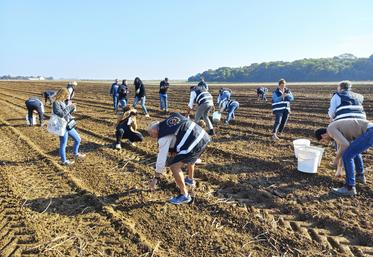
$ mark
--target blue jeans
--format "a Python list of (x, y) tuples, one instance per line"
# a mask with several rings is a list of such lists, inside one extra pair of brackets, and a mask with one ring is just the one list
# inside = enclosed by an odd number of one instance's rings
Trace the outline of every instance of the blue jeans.
[(228, 112), (227, 118), (226, 121), (228, 124), (233, 118), (234, 120), (234, 113), (239, 107), (238, 105), (234, 105)]
[(113, 100), (113, 105), (114, 111), (117, 111), (118, 109), (118, 96), (116, 95), (114, 95), (112, 96)]
[(66, 132), (64, 136), (60, 136), (60, 147), (59, 152), (62, 163), (66, 161), (66, 148), (69, 135), (74, 140), (73, 151), (74, 155), (77, 155), (79, 152), (79, 147), (81, 140), (81, 139), (78, 133), (75, 129), (73, 129), (71, 130)]
[(168, 96), (169, 95), (165, 94), (160, 93), (160, 109), (163, 110), (168, 110)]
[(272, 133), (283, 132), (285, 126), (288, 120), (289, 115), (289, 111), (288, 110), (284, 110), (282, 111), (276, 111), (275, 114), (275, 121)]
[(127, 100), (125, 99), (121, 99), (118, 101), (120, 106), (121, 106), (122, 110), (124, 110), (124, 109), (127, 105)]
[(146, 114), (148, 113), (145, 105), (146, 100), (146, 96), (141, 97), (143, 98), (136, 96), (135, 97), (133, 104), (133, 108), (137, 108), (136, 107), (139, 101), (141, 101), (141, 106), (144, 113)]
[(352, 142), (348, 148), (344, 152), (342, 156), (346, 174), (346, 185), (351, 186), (355, 186), (356, 183), (355, 178), (355, 166), (357, 174), (362, 175), (364, 174), (364, 166), (362, 158), (361, 153), (365, 151), (369, 148), (373, 146), (373, 128), (369, 128), (365, 133)]

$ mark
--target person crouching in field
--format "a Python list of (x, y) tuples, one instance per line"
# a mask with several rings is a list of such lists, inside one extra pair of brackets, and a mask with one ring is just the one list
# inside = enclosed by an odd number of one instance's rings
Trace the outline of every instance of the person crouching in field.
[(44, 106), (41, 100), (38, 100), (40, 99), (36, 97), (32, 97), (25, 101), (25, 102), (28, 112), (28, 116), (29, 126), (32, 126), (36, 124), (33, 124), (33, 114), (34, 112), (38, 113), (39, 118), (40, 126), (43, 126), (44, 116)]
[(225, 121), (225, 125), (228, 125), (231, 120), (235, 118), (235, 112), (239, 107), (239, 102), (235, 100), (230, 100), (226, 99), (222, 101), (221, 101), (219, 105), (219, 109), (220, 113), (227, 112), (227, 117)]
[(294, 99), (292, 92), (286, 86), (286, 82), (284, 79), (280, 79), (278, 83), (278, 87), (272, 94), (272, 109), (273, 113), (275, 116), (275, 121), (272, 133), (273, 133), (273, 137), (272, 135), (273, 140), (279, 140), (278, 133), (282, 133), (287, 122), (289, 117), (290, 111), (290, 104)]
[(259, 101), (261, 100), (267, 102), (267, 98), (268, 88), (262, 87), (260, 87), (256, 89), (257, 95), (257, 100)]
[[(173, 204), (180, 204), (189, 203), (192, 199), (185, 185), (195, 186), (194, 173), (195, 164), (206, 148), (207, 144), (210, 142), (210, 138), (203, 128), (194, 122), (178, 113), (174, 113), (164, 121), (160, 122), (154, 122), (148, 127), (148, 132), (151, 137), (158, 139), (159, 152), (157, 158), (155, 174), (150, 183), (150, 189), (155, 191), (155, 187), (159, 181), (162, 173), (166, 166), (166, 162), (168, 154), (171, 149), (175, 156), (170, 160), (169, 165), (175, 179), (175, 181), (180, 191), (180, 194), (169, 201)], [(184, 179), (182, 168), (186, 163), (188, 171), (188, 177)]]
[[(369, 148), (373, 146), (373, 123), (362, 119), (351, 118), (349, 119), (343, 119), (332, 122), (327, 128), (319, 128), (315, 133), (316, 138), (320, 141), (328, 142), (334, 139), (337, 143), (338, 149), (336, 157), (333, 166), (337, 167), (337, 176), (341, 175), (343, 167), (345, 168), (346, 178), (346, 182), (344, 186), (340, 188), (333, 188), (331, 193), (341, 196), (351, 196), (356, 195), (356, 181), (365, 185), (366, 181), (364, 170), (364, 165), (362, 157), (362, 153), (366, 151)], [(356, 177), (355, 174), (355, 169), (356, 171)]]
[(139, 132), (137, 130), (137, 122), (136, 120), (137, 110), (129, 107), (130, 106), (125, 106), (123, 114), (118, 116), (118, 120), (116, 126), (116, 144), (115, 148), (117, 149), (121, 149), (121, 138), (125, 138), (129, 140), (130, 144), (134, 146), (134, 142), (138, 142), (143, 141), (143, 135)]
[(197, 104), (197, 108), (195, 116), (195, 123), (199, 123), (202, 118), (206, 124), (209, 130), (208, 134), (210, 135), (214, 135), (215, 134), (214, 129), (212, 123), (209, 118), (209, 112), (214, 110), (214, 107), (212, 95), (205, 89), (197, 86), (192, 86), (190, 89), (190, 99), (188, 104), (188, 108), (185, 116), (189, 116), (191, 111), (193, 110), (193, 107), (195, 103)]
[(53, 113), (59, 117), (65, 119), (67, 123), (66, 127), (66, 131), (64, 135), (59, 137), (60, 141), (60, 147), (59, 152), (61, 160), (62, 165), (70, 165), (75, 162), (67, 160), (66, 155), (66, 149), (68, 138), (69, 136), (73, 138), (74, 142), (73, 149), (73, 153), (76, 160), (82, 159), (87, 155), (79, 153), (79, 148), (81, 139), (78, 133), (75, 128), (76, 124), (75, 120), (73, 119), (71, 115), (76, 109), (75, 104), (69, 103), (71, 104), (66, 104), (70, 96), (69, 91), (65, 88), (61, 88), (57, 93), (55, 97), (55, 101), (53, 103)]
[(232, 91), (231, 90), (231, 89), (226, 88), (222, 88), (219, 90), (219, 94), (217, 100), (217, 104), (219, 105), (222, 101), (226, 100), (230, 100)]
[(133, 108), (137, 108), (136, 107), (139, 101), (141, 101), (141, 106), (143, 111), (145, 115), (145, 117), (149, 118), (150, 117), (148, 113), (147, 109), (145, 105), (146, 101), (146, 94), (145, 87), (143, 83), (139, 77), (136, 77), (134, 81), (135, 89), (135, 98), (133, 104)]
[(52, 90), (48, 90), (44, 92), (42, 93), (44, 94), (42, 94), (45, 100), (45, 104), (47, 104), (48, 100), (51, 105), (52, 103), (53, 97), (54, 97), (56, 93), (57, 92)]

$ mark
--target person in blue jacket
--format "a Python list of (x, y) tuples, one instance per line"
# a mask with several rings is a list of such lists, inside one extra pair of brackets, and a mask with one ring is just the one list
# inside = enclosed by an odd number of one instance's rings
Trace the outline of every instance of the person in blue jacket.
[(280, 79), (278, 83), (278, 87), (272, 94), (272, 111), (275, 116), (275, 121), (272, 133), (273, 133), (273, 137), (272, 135), (273, 140), (279, 140), (278, 133), (282, 133), (287, 122), (289, 117), (290, 111), (290, 104), (294, 99), (292, 92), (286, 87), (286, 83), (285, 79)]
[(111, 85), (110, 92), (111, 93), (109, 93), (113, 100), (113, 107), (115, 112), (119, 111), (118, 110), (118, 95), (119, 83), (118, 85), (119, 80), (117, 79), (115, 79), (115, 82)]
[(226, 88), (222, 88), (219, 90), (219, 94), (217, 100), (217, 104), (219, 104), (223, 101), (226, 100), (230, 100), (232, 92), (231, 89)]
[(239, 107), (239, 102), (235, 100), (228, 99), (224, 99), (226, 100), (221, 101), (219, 105), (220, 113), (226, 112), (228, 113), (225, 121), (225, 125), (228, 125), (231, 120), (235, 118), (235, 112)]
[(261, 101), (266, 101), (267, 103), (267, 98), (268, 88), (264, 87), (260, 87), (256, 89), (258, 100), (258, 101), (263, 100)]

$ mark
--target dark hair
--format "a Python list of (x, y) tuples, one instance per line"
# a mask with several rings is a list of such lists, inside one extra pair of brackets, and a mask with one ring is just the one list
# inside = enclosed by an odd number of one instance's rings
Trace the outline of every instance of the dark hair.
[(286, 80), (285, 79), (281, 79), (278, 81), (278, 85), (285, 84), (286, 82)]
[(134, 81), (134, 84), (137, 86), (141, 85), (142, 84), (143, 84), (140, 78), (138, 77), (136, 77)]
[(165, 81), (168, 81), (168, 78), (166, 76)]
[(122, 85), (126, 85), (126, 81), (128, 80), (124, 79), (122, 81)]
[(190, 86), (190, 91), (194, 89), (195, 89), (196, 86)]
[(322, 139), (322, 135), (327, 133), (327, 128), (320, 128), (315, 131), (315, 136), (318, 141), (320, 141)]
[(352, 86), (352, 83), (350, 81), (346, 80), (345, 81), (341, 81), (339, 84), (339, 85), (342, 91), (343, 90), (351, 90)]

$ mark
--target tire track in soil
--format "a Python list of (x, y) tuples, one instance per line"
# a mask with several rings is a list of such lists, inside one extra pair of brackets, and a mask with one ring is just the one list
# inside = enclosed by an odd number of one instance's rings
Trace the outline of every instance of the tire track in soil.
[[(105, 206), (105, 202), (99, 198), (97, 198), (94, 194), (84, 187), (84, 184), (73, 176), (54, 161), (51, 157), (43, 153), (39, 147), (33, 143), (18, 130), (10, 125), (9, 123), (2, 119), (0, 121), (4, 124), (27, 145), (40, 155), (41, 158), (47, 161), (49, 165), (53, 166), (58, 172), (52, 170), (48, 175), (53, 176), (60, 175), (69, 185), (72, 188), (80, 195), (76, 196), (79, 197), (85, 202), (89, 202), (91, 205), (85, 207), (94, 210), (104, 218), (110, 220), (111, 224), (119, 234), (131, 240), (132, 244), (136, 245), (137, 253), (145, 253), (151, 252), (154, 247), (153, 245), (146, 241), (145, 237), (134, 230), (130, 225), (132, 222), (127, 220), (123, 217), (119, 217), (118, 215), (111, 206)], [(115, 235), (108, 235), (109, 238), (115, 238)], [(109, 252), (113, 252), (113, 250), (108, 249)]]
[(2, 166), (0, 169), (0, 189), (1, 187), (0, 196), (0, 255), (5, 257), (16, 256), (38, 256), (39, 252), (38, 250), (28, 250), (38, 243), (35, 235), (35, 231), (30, 228), (25, 222), (25, 217), (20, 205), (20, 199), (17, 199), (9, 188), (8, 180), (4, 174)]
[[(347, 239), (346, 237), (335, 235), (333, 231), (321, 228), (317, 228), (316, 224), (312, 222), (307, 222), (297, 219), (296, 216), (284, 214), (278, 209), (268, 209), (250, 206), (250, 211), (256, 214), (264, 213), (263, 215), (269, 220), (278, 220), (280, 225), (290, 229), (294, 236), (301, 234), (306, 238), (320, 244), (325, 250), (335, 250), (340, 254), (364, 256), (364, 254), (373, 254), (373, 248), (353, 243), (354, 239)], [(147, 151), (138, 147), (136, 148), (125, 148), (128, 150), (135, 151), (134, 156), (147, 154)], [(217, 151), (224, 155), (233, 155), (237, 158), (244, 158), (238, 154), (230, 152), (228, 153), (223, 150), (214, 148), (213, 151)], [(102, 139), (110, 143), (113, 139), (90, 132), (91, 135)], [(207, 170), (199, 168), (199, 171), (208, 174), (212, 173)], [(228, 198), (237, 199), (231, 193)], [(245, 199), (238, 199), (239, 202), (245, 202)], [(97, 143), (103, 144), (102, 141)]]
[[(308, 224), (307, 226), (305, 226), (305, 224), (301, 222), (300, 226), (298, 220), (298, 224), (296, 220), (295, 223), (291, 218), (288, 222), (289, 218), (288, 216), (284, 216), (280, 218), (286, 221), (284, 224), (288, 227), (290, 226), (293, 230), (297, 230), (298, 226), (300, 228), (302, 228), (306, 227), (311, 225)], [(343, 247), (339, 246), (338, 245), (338, 241), (335, 241), (333, 237), (329, 235), (325, 232), (320, 233), (323, 234), (327, 234), (326, 240), (324, 240), (325, 238), (317, 240), (315, 239), (317, 241), (330, 242), (325, 246), (333, 246), (333, 244), (336, 248), (340, 248), (339, 250), (343, 252), (343, 251), (347, 251), (343, 245)], [(312, 229), (313, 230), (308, 230), (313, 232), (309, 232), (309, 237), (311, 237), (311, 239), (313, 234), (314, 238), (317, 238), (317, 233)], [(269, 210), (263, 209), (265, 213), (272, 212), (272, 210)], [(282, 214), (276, 213), (275, 214), (277, 215), (281, 215)], [(342, 240), (345, 244), (347, 242)], [(273, 214), (269, 214), (266, 216), (271, 215)], [(290, 224), (285, 224), (287, 222)], [(338, 239), (341, 240), (340, 238)]]
[[(225, 233), (231, 234), (233, 235), (229, 236), (229, 238), (235, 238), (239, 237), (240, 238), (245, 237), (245, 235), (242, 235), (232, 234), (234, 232), (231, 230), (227, 230), (229, 231)], [(102, 144), (103, 142), (97, 139), (92, 139), (92, 138), (88, 140), (95, 142), (100, 143)], [(128, 158), (128, 156), (126, 153), (124, 156), (125, 160), (129, 159)], [(21, 109), (23, 107), (17, 105), (13, 103), (13, 105), (14, 105)], [(117, 214), (118, 211), (116, 210), (112, 210)], [(240, 249), (240, 247), (235, 247), (235, 249)], [(195, 213), (194, 216), (196, 216), (199, 214)], [(141, 165), (142, 162), (137, 163), (140, 165)], [(94, 132), (92, 132), (89, 134), (94, 134)], [(247, 239), (246, 239), (245, 241), (251, 241)], [(140, 166), (134, 166), (137, 168)], [(205, 241), (208, 238), (204, 238)], [(211, 235), (212, 234), (208, 234), (210, 237)], [(117, 157), (113, 157), (116, 159), (117, 159)], [(98, 151), (102, 151), (101, 149)], [(207, 233), (206, 232), (206, 237), (207, 235)], [(86, 130), (85, 130), (86, 132), (88, 131)], [(111, 138), (110, 141), (112, 141)], [(104, 152), (106, 151), (104, 150), (103, 150)], [(4, 101), (3, 99), (2, 101)], [(89, 131), (87, 132), (89, 133)], [(116, 152), (115, 150), (114, 152)], [(112, 154), (111, 156), (113, 156)], [(133, 156), (132, 154), (131, 156)], [(151, 162), (153, 162), (152, 160)], [(145, 163), (144, 165), (146, 165)], [(120, 214), (119, 216), (121, 216)], [(84, 134), (84, 131), (83, 132)], [(202, 220), (201, 221), (202, 223)], [(206, 229), (207, 231), (207, 228)], [(234, 235), (236, 236), (233, 236)], [(237, 242), (237, 239), (236, 240)]]

